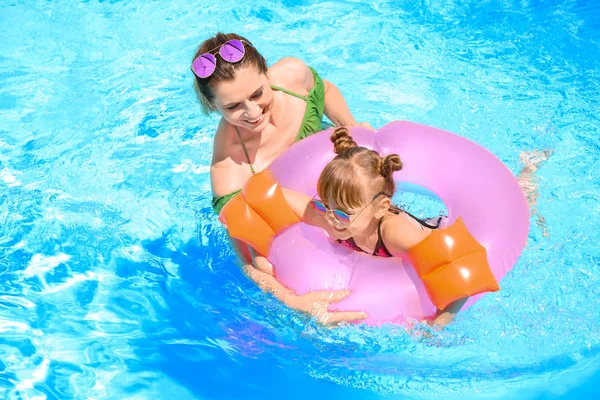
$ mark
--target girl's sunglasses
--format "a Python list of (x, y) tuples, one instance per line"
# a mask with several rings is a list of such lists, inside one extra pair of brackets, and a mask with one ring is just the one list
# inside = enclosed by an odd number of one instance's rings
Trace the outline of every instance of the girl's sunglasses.
[[(347, 213), (338, 209), (329, 209), (322, 201), (315, 198), (316, 196), (311, 199), (309, 203), (314, 211), (321, 216), (325, 216), (327, 212), (331, 211), (338, 222), (346, 226), (350, 225), (352, 223), (351, 219), (353, 215)], [(378, 194), (373, 197), (371, 201), (356, 214), (354, 214), (355, 219), (375, 200), (380, 196), (383, 195), (387, 196), (387, 194), (383, 192), (379, 192)]]
[(201, 78), (207, 78), (213, 74), (215, 70), (217, 61), (215, 55), (212, 54), (217, 50), (222, 59), (230, 63), (236, 63), (243, 59), (245, 53), (245, 49), (242, 41), (235, 39), (234, 40), (230, 40), (224, 43), (220, 46), (200, 55), (193, 60), (191, 68), (195, 75)]

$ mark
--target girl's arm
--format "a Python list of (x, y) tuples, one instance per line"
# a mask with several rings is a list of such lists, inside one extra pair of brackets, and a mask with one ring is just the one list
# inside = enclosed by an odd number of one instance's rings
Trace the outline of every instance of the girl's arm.
[(424, 227), (405, 214), (401, 213), (390, 218), (384, 221), (381, 228), (382, 239), (389, 251), (394, 255), (399, 255), (407, 252), (408, 249), (419, 243), (427, 237), (431, 233), (431, 229)]
[[(388, 220), (384, 227), (382, 225), (382, 236), (388, 250), (394, 255), (408, 251), (409, 248), (419, 243), (423, 240), (431, 233), (431, 229), (422, 226), (415, 221), (408, 218), (405, 215), (401, 214), (395, 216)], [(435, 319), (428, 323), (434, 327), (440, 329), (449, 324), (455, 317), (469, 297), (465, 297), (450, 304), (442, 310), (437, 310)]]
[(318, 215), (309, 204), (311, 197), (295, 191), (283, 188), (283, 192), (286, 200), (296, 215), (306, 224), (318, 227), (326, 230), (331, 237), (333, 233), (332, 228), (323, 216)]
[(461, 309), (469, 297), (466, 297), (455, 301), (442, 310), (437, 310), (436, 317), (430, 324), (434, 327), (440, 329), (452, 322), (456, 315)]

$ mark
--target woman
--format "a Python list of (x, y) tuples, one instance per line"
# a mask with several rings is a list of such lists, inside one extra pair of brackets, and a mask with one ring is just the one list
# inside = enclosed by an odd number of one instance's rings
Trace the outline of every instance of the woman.
[[(214, 139), (211, 172), (211, 182), (213, 194), (213, 207), (218, 214), (227, 202), (238, 193), (253, 173), (266, 169), (272, 161), (294, 143), (322, 130), (321, 120), (324, 113), (336, 126), (353, 126), (358, 125), (372, 129), (368, 123), (357, 124), (337, 87), (319, 76), (317, 72), (298, 59), (289, 57), (282, 59), (268, 68), (265, 59), (248, 40), (238, 34), (218, 34), (203, 42), (197, 50), (192, 63), (192, 70), (195, 76), (194, 87), (204, 113), (219, 112), (222, 117)], [(329, 304), (346, 296), (348, 292), (315, 292), (302, 296), (297, 296), (282, 285), (270, 275), (253, 268), (251, 250), (239, 241), (232, 244), (246, 264), (244, 270), (261, 288), (285, 294), (286, 304), (290, 307), (316, 315), (321, 321), (330, 323), (365, 318), (362, 313), (337, 313), (331, 314), (326, 311)]]

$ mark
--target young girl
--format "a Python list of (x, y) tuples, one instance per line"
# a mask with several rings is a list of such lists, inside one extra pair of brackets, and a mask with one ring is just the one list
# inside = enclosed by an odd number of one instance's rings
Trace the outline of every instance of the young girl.
[[(432, 220), (422, 220), (392, 204), (391, 199), (396, 191), (393, 173), (402, 169), (402, 163), (398, 155), (392, 154), (382, 157), (377, 152), (357, 145), (343, 126), (335, 130), (331, 136), (331, 141), (334, 145), (334, 151), (337, 155), (323, 170), (318, 180), (317, 195), (312, 198), (290, 190), (283, 189), (286, 199), (296, 213), (305, 223), (323, 228), (340, 243), (353, 249), (380, 257), (391, 257), (400, 256), (413, 246), (425, 239), (433, 230), (438, 228), (444, 217), (439, 217)], [(436, 327), (443, 327), (449, 323), (464, 304), (468, 298), (463, 298), (438, 311), (434, 320), (429, 322)], [(532, 157), (531, 164), (524, 167), (518, 178), (526, 193), (535, 187), (527, 184), (532, 180), (533, 173), (537, 167), (549, 154), (543, 153), (544, 157)], [(272, 275), (272, 266), (264, 257), (255, 257), (255, 266), (258, 270)], [(321, 320), (328, 315), (326, 311), (329, 303), (324, 301), (320, 308), (321, 316), (317, 315)], [(287, 289), (273, 293), (278, 297), (294, 298), (293, 294), (284, 293)]]
[[(421, 220), (391, 203), (391, 199), (395, 192), (393, 173), (402, 169), (402, 163), (398, 155), (394, 154), (383, 157), (373, 150), (357, 146), (345, 127), (336, 128), (331, 137), (337, 156), (323, 170), (318, 180), (317, 196), (312, 198), (290, 190), (283, 189), (286, 199), (294, 211), (305, 223), (325, 229), (331, 237), (354, 250), (371, 254), (380, 257), (397, 257), (427, 237), (433, 229), (438, 228), (443, 218), (439, 217), (432, 221)], [(465, 299), (453, 303), (444, 310), (440, 310), (435, 320), (435, 325), (441, 326), (447, 324), (464, 303)], [(264, 257), (255, 257), (255, 268), (272, 275), (272, 266)]]
[(432, 221), (423, 221), (391, 204), (391, 199), (395, 192), (393, 173), (402, 169), (402, 163), (398, 155), (394, 154), (383, 157), (376, 152), (357, 145), (349, 134), (346, 128), (337, 128), (330, 137), (337, 155), (323, 170), (318, 181), (317, 195), (311, 199), (306, 196), (284, 189), (286, 198), (306, 223), (321, 227), (341, 243), (355, 250), (382, 257), (391, 257), (406, 252), (409, 248), (425, 239), (431, 231), (439, 226), (442, 216)]

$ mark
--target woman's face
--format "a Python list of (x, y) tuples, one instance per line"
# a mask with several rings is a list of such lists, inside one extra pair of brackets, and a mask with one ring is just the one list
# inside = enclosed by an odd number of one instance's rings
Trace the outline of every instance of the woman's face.
[(215, 96), (214, 101), (214, 105), (222, 115), (230, 124), (241, 127), (252, 132), (259, 133), (263, 131), (269, 122), (271, 115), (271, 109), (273, 98), (273, 93), (267, 75), (259, 73), (257, 69), (253, 67), (248, 67), (239, 70), (234, 79), (230, 81), (220, 82), (213, 90)]

